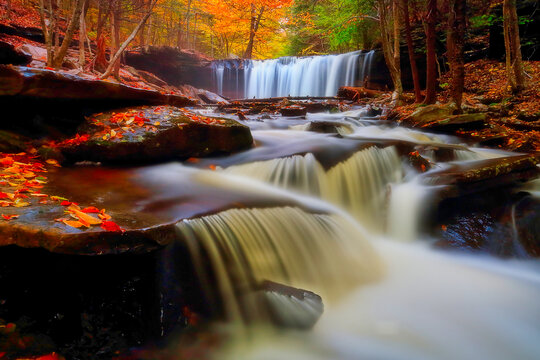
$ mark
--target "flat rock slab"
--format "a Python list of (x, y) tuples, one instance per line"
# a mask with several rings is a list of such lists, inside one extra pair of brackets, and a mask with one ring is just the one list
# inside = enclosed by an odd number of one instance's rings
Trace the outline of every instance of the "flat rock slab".
[(80, 129), (80, 136), (61, 142), (58, 147), (65, 162), (70, 163), (85, 161), (112, 163), (137, 163), (153, 161), (161, 161), (176, 158), (200, 157), (215, 154), (229, 153), (250, 148), (254, 142), (249, 128), (231, 119), (213, 118), (197, 115), (186, 110), (170, 106), (159, 106), (157, 107), (141, 107), (131, 108), (104, 113), (90, 118)]
[[(299, 206), (291, 200), (254, 191), (228, 181), (216, 172), (190, 169), (176, 163), (134, 168), (84, 167), (68, 168), (52, 168), (46, 174), (48, 181), (40, 191), (44, 194), (61, 196), (78, 203), (81, 208), (92, 206), (102, 209), (126, 232), (106, 231), (99, 226), (87, 228), (75, 228), (54, 220), (65, 216), (66, 207), (58, 201), (50, 201), (46, 204), (39, 204), (37, 198), (32, 197), (24, 200), (30, 202), (30, 206), (17, 208), (12, 206), (0, 208), (1, 215), (20, 215), (8, 221), (0, 218), (0, 246), (13, 245), (30, 248), (42, 248), (57, 253), (90, 255), (128, 253), (144, 253), (164, 246), (175, 240), (175, 224), (181, 220), (215, 213), (232, 208), (252, 207)], [(13, 191), (6, 185), (0, 185), (0, 192)]]
[(117, 83), (101, 80), (93, 80), (45, 69), (39, 69), (17, 66), (0, 65), (0, 96), (11, 96), (47, 99), (86, 100), (103, 100), (107, 101), (116, 100), (126, 100), (142, 104), (159, 105), (189, 106), (197, 103), (193, 100), (179, 95), (165, 94), (155, 91), (135, 88)]
[(535, 155), (518, 155), (513, 156), (484, 160), (472, 161), (465, 163), (451, 165), (447, 168), (442, 170), (427, 173), (424, 179), (424, 183), (432, 185), (446, 185), (442, 191), (445, 196), (450, 197), (462, 195), (475, 192), (494, 187), (508, 185), (520, 181), (524, 181), (536, 178), (540, 174), (540, 170), (537, 166), (540, 161), (539, 157)]

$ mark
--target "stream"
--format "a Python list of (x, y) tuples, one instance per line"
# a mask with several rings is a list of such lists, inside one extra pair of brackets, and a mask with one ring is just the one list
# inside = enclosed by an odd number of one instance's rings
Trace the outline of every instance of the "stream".
[[(538, 261), (524, 254), (517, 258), (503, 259), (479, 252), (445, 251), (433, 245), (439, 240), (429, 223), (437, 209), (442, 185), (434, 185), (428, 180), (452, 166), (466, 167), (479, 161), (509, 156), (514, 154), (464, 144), (453, 136), (426, 133), (398, 127), (367, 115), (366, 109), (358, 107), (342, 113), (307, 114), (306, 118), (252, 115), (242, 122), (250, 127), (257, 147), (231, 156), (206, 159), (186, 166), (202, 169), (192, 174), (194, 182), (223, 189), (239, 188), (258, 194), (272, 194), (291, 199), (303, 206), (233, 209), (195, 219), (181, 221), (177, 225), (179, 237), (187, 243), (197, 271), (210, 302), (223, 305), (225, 317), (214, 325), (230, 340), (210, 354), (212, 358), (241, 359), (537, 359), (540, 352), (540, 267)], [(253, 289), (264, 280), (306, 290), (304, 299), (270, 290), (262, 293)], [(432, 164), (432, 168), (423, 174), (406, 162), (402, 144), (417, 151)], [(332, 134), (308, 131), (310, 124), (323, 121), (336, 127)], [(538, 180), (524, 185), (532, 199), (538, 199)], [(308, 292), (322, 296), (322, 306), (312, 299)], [(207, 109), (200, 111), (206, 115), (226, 116)], [(269, 318), (279, 318), (281, 326), (272, 326)]]

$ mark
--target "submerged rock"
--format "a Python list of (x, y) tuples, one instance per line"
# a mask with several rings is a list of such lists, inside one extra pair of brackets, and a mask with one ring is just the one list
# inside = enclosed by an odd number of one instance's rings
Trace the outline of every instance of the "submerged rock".
[(152, 161), (161, 161), (177, 158), (199, 157), (212, 154), (229, 153), (250, 148), (253, 142), (249, 128), (231, 119), (213, 118), (196, 115), (185, 110), (169, 106), (159, 106), (157, 107), (140, 107), (99, 114), (92, 118), (80, 130), (81, 136), (61, 142), (58, 146), (63, 160), (68, 163), (83, 161), (114, 163), (136, 163)]
[(321, 297), (313, 292), (288, 286), (270, 281), (264, 281), (261, 285), (260, 293), (263, 297), (268, 308), (271, 314), (272, 319), (275, 324), (282, 327), (298, 329), (310, 329), (315, 325), (324, 311), (324, 305)]

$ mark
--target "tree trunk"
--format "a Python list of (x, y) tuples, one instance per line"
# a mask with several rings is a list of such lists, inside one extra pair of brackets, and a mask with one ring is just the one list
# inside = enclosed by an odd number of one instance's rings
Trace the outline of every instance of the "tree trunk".
[[(378, 0), (379, 20), (384, 58), (390, 73), (394, 87), (394, 91), (392, 97), (393, 106), (397, 106), (399, 102), (399, 98), (403, 91), (401, 77), (399, 49), (399, 22), (397, 21), (399, 18), (398, 14), (399, 10), (397, 5), (398, 0)], [(393, 25), (391, 22), (390, 10), (393, 14)]]
[(120, 67), (119, 58), (112, 63), (112, 59), (114, 54), (118, 51), (120, 44), (120, 0), (114, 0), (111, 7), (111, 25), (111, 42), (110, 53), (109, 66), (112, 65), (113, 67), (113, 74), (116, 79), (119, 80), (119, 71)]
[(253, 54), (253, 50), (256, 32), (257, 32), (265, 9), (266, 7), (262, 6), (257, 16), (256, 11), (254, 4), (252, 4), (251, 11), (252, 16), (251, 19), (250, 32), (248, 44), (245, 51), (244, 56), (245, 59), (251, 59)]
[(85, 50), (86, 30), (86, 26), (85, 19), (88, 8), (89, 2), (88, 0), (83, 0), (83, 10), (81, 13), (79, 21), (79, 67), (83, 70), (85, 63)]
[(66, 31), (65, 36), (63, 40), (59, 50), (55, 55), (52, 64), (53, 68), (60, 68), (66, 55), (74, 34), (76, 28), (79, 22), (82, 11), (83, 0), (76, 0), (73, 11), (68, 28)]
[[(40, 0), (40, 18), (42, 29), (44, 35), (47, 53), (47, 66), (51, 66), (52, 60), (54, 56), (52, 45), (52, 37), (51, 28), (46, 24), (45, 13), (45, 7), (44, 0)], [(49, 13), (50, 15), (52, 10), (50, 6), (51, 2), (48, 2), (49, 8)]]
[(194, 50), (195, 48), (196, 50), (197, 30), (197, 25), (198, 17), (198, 13), (195, 13), (194, 20), (193, 38), (192, 46)]
[(414, 87), (415, 99), (415, 103), (420, 103), (422, 100), (421, 88), (419, 76), (418, 69), (416, 62), (414, 51), (414, 47), (410, 22), (409, 9), (409, 0), (402, 0), (403, 13), (406, 33), (406, 38), (409, 58), (410, 64)]
[(462, 101), (464, 85), (464, 60), (465, 24), (465, 18), (466, 0), (450, 0), (448, 29), (447, 40), (447, 54), (449, 62), (451, 79), (450, 90), (452, 100), (457, 106), (459, 112), (461, 112)]
[(136, 27), (129, 36), (122, 44), (114, 55), (109, 63), (109, 65), (105, 72), (100, 78), (103, 79), (109, 77), (113, 71), (114, 65), (118, 60), (119, 62), (120, 57), (124, 51), (131, 42), (136, 36), (140, 30), (142, 26), (147, 20), (151, 15), (154, 7), (158, 0), (153, 0), (153, 1), (148, 12), (141, 20)]
[(189, 48), (189, 43), (190, 35), (189, 37), (190, 31), (189, 27), (190, 21), (190, 16), (192, 0), (188, 0), (186, 14), (186, 48)]
[(525, 88), (525, 78), (522, 60), (521, 47), (520, 41), (518, 20), (516, 8), (516, 0), (504, 0), (503, 8), (504, 28), (504, 34), (506, 53), (506, 68), (509, 85), (514, 93), (517, 93), (521, 91)]
[(436, 56), (436, 37), (437, 5), (437, 0), (428, 0), (427, 5), (427, 27), (426, 31), (427, 51), (426, 88), (426, 95), (424, 101), (425, 104), (432, 104), (436, 102), (437, 71)]

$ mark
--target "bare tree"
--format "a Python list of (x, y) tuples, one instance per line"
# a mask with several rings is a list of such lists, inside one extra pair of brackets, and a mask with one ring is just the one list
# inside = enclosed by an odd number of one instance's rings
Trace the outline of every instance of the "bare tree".
[(44, 0), (40, 0), (40, 16), (42, 28), (44, 34), (47, 50), (47, 65), (57, 69), (61, 67), (70, 45), (76, 28), (80, 21), (81, 11), (82, 13), (83, 0), (75, 0), (75, 2), (69, 24), (66, 30), (64, 39), (58, 49), (53, 48), (53, 39), (55, 36), (59, 36), (56, 30), (57, 16), (56, 12), (58, 8), (54, 8), (51, 0), (48, 0), (47, 7), (49, 18), (47, 21), (45, 14), (45, 7)]
[(405, 26), (406, 34), (406, 39), (411, 70), (413, 80), (415, 97), (415, 102), (419, 104), (422, 100), (421, 88), (418, 69), (414, 52), (414, 46), (412, 36), (412, 32), (410, 23), (409, 8), (409, 0), (402, 0), (403, 14)]
[(437, 74), (436, 43), (436, 32), (437, 10), (437, 0), (428, 0), (427, 5), (427, 20), (426, 37), (427, 47), (426, 91), (426, 95), (424, 101), (425, 104), (431, 104), (435, 103), (436, 99)]
[(516, 0), (504, 0), (503, 8), (504, 28), (504, 36), (506, 52), (506, 67), (508, 82), (513, 92), (521, 92), (525, 87), (525, 78), (521, 50), (519, 31), (518, 19), (516, 7)]
[(394, 91), (392, 97), (392, 102), (394, 106), (398, 105), (400, 97), (403, 91), (401, 76), (400, 61), (400, 44), (399, 9), (398, 0), (377, 0), (379, 16), (379, 22), (381, 34), (383, 51), (385, 61), (389, 69), (394, 87)]
[(127, 47), (136, 36), (140, 30), (142, 26), (147, 20), (151, 15), (154, 7), (158, 0), (153, 0), (149, 9), (145, 16), (141, 20), (136, 27), (125, 41), (121, 45), (116, 52), (111, 58), (108, 66), (104, 73), (102, 74), (101, 79), (109, 77), (112, 73), (114, 69), (115, 65), (119, 60), (122, 54)]
[(453, 102), (457, 105), (458, 111), (461, 111), (461, 107), (464, 87), (464, 53), (465, 31), (465, 18), (466, 0), (450, 0), (449, 9), (448, 29), (447, 40), (447, 54), (450, 66), (451, 82), (450, 92)]

